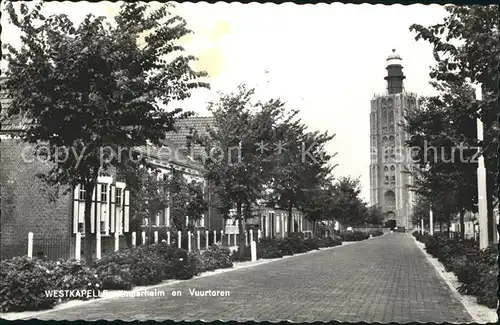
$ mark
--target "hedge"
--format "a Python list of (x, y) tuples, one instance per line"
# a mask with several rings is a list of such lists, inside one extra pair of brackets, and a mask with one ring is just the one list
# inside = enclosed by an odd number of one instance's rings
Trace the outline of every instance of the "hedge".
[(498, 253), (497, 247), (494, 245), (482, 250), (473, 241), (469, 240), (451, 239), (445, 234), (436, 234), (432, 236), (428, 234), (421, 234), (415, 231), (413, 235), (419, 241), (425, 244), (425, 248), (428, 253), (440, 261), (448, 272), (453, 272), (461, 284), (458, 289), (460, 293), (477, 296), (477, 302), (490, 308), (497, 308), (497, 298), (496, 291), (498, 286), (496, 277), (498, 273), (497, 259)]

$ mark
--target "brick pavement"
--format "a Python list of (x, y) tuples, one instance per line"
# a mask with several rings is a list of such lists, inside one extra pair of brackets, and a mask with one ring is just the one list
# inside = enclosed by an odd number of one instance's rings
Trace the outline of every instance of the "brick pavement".
[[(79, 319), (92, 320), (102, 319), (111, 320), (201, 320), (274, 321), (287, 320), (298, 322), (337, 320), (351, 322), (363, 321), (370, 322), (472, 322), (472, 319), (416, 245), (409, 235), (396, 233), (345, 246), (281, 260), (275, 262), (155, 288), (166, 292), (166, 296), (125, 298), (98, 301), (79, 307), (55, 311), (40, 315), (38, 319), (73, 320)], [(230, 297), (191, 297), (188, 289), (230, 291)], [(172, 291), (180, 291), (182, 296), (172, 296)]]

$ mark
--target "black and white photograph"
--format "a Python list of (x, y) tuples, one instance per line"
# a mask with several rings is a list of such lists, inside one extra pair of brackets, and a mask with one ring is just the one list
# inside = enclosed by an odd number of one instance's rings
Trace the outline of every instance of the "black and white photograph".
[(318, 321), (397, 323), (496, 323), (498, 306), (500, 101), (500, 5), (402, 4), (174, 2), (1, 1), (0, 133), (0, 320), (240, 321), (304, 323)]

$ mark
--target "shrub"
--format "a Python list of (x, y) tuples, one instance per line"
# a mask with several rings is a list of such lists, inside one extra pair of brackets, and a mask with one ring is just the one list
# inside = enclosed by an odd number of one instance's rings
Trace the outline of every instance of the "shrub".
[(383, 231), (379, 230), (372, 230), (368, 232), (368, 235), (372, 235), (372, 237), (375, 237), (380, 236), (384, 234)]
[[(103, 284), (95, 269), (91, 269), (87, 267), (79, 261), (73, 259), (68, 261), (60, 260), (54, 262), (50, 261), (47, 262), (51, 269), (51, 274), (50, 279), (54, 284), (56, 290), (102, 290)], [(86, 300), (88, 296), (84, 295), (78, 299)], [(63, 300), (67, 300), (71, 298), (66, 298)]]
[(309, 250), (317, 250), (320, 248), (320, 244), (318, 239), (317, 237), (313, 237), (305, 240), (304, 243), (308, 249)]
[[(251, 259), (251, 253), (250, 249), (247, 249), (242, 253), (238, 250), (233, 251), (232, 257), (232, 261), (235, 262), (239, 262), (250, 261)], [(259, 258), (261, 258), (260, 255)], [(257, 246), (258, 248), (258, 243)]]
[(57, 302), (58, 298), (50, 297), (46, 296), (46, 290), (56, 290), (55, 285), (51, 276), (50, 266), (48, 262), (40, 259), (24, 256), (0, 261), (0, 312), (14, 312), (18, 311), (46, 309), (50, 308)]
[(478, 303), (485, 305), (491, 308), (495, 308), (497, 303), (496, 291), (497, 289), (497, 282), (496, 275), (498, 274), (497, 261), (497, 256), (498, 252), (496, 246), (491, 246), (484, 250), (480, 250), (478, 246), (472, 240), (449, 239), (446, 234), (436, 234), (432, 236), (428, 234), (421, 234), (414, 232), (413, 234), (417, 239), (426, 245), (426, 251), (431, 255), (437, 258), (443, 264), (447, 271), (453, 272), (461, 283), (458, 289), (461, 293), (477, 296)]
[(341, 236), (342, 241), (359, 241), (364, 240), (369, 238), (369, 236), (367, 233), (360, 231), (354, 231), (352, 232), (345, 232), (339, 235)]
[(181, 280), (189, 279), (197, 274), (197, 259), (194, 253), (190, 253), (186, 250), (176, 247), (170, 246), (165, 243), (161, 243), (150, 246), (150, 250), (160, 257), (163, 262), (164, 279), (183, 279)]
[(99, 277), (101, 278), (104, 289), (121, 289), (130, 290), (133, 286), (140, 285), (150, 285), (160, 283), (164, 278), (165, 267), (162, 258), (153, 252), (150, 247), (144, 246), (140, 246), (131, 249), (127, 249), (105, 255), (101, 260), (96, 261), (95, 267)]
[(196, 254), (197, 262), (197, 272), (211, 271), (216, 269), (229, 268), (233, 266), (231, 252), (229, 248), (217, 245), (213, 245), (207, 249)]

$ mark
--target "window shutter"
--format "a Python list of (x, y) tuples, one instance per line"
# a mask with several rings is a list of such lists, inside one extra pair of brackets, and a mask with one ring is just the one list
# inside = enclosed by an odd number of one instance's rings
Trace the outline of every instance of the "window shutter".
[(96, 197), (96, 188), (94, 188), (92, 195), (92, 202), (90, 214), (91, 222), (91, 233), (95, 233), (95, 215)]
[(101, 215), (102, 211), (101, 206), (101, 183), (97, 183), (96, 186), (96, 199), (95, 203), (94, 208), (96, 214), (95, 223), (95, 228), (97, 232), (101, 232)]
[(110, 232), (113, 233), (116, 231), (115, 218), (115, 190), (116, 190), (114, 185), (110, 185), (110, 193), (109, 208), (110, 228)]
[(124, 232), (129, 232), (129, 194), (130, 194), (129, 190), (125, 190), (124, 193)]
[(73, 234), (75, 234), (78, 232), (79, 214), (79, 197), (80, 187), (78, 184), (75, 188), (74, 186), (73, 199)]

